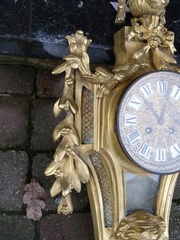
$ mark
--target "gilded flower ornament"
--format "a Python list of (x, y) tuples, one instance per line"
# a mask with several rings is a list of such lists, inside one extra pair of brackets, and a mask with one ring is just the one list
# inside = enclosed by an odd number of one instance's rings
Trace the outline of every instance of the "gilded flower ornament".
[(73, 210), (73, 207), (71, 197), (69, 193), (66, 197), (62, 197), (60, 200), (58, 208), (58, 213), (61, 214), (67, 215), (72, 214)]
[(153, 61), (152, 62), (154, 68), (158, 70), (167, 69), (169, 69), (169, 64), (174, 64), (177, 62), (176, 61), (172, 55), (176, 50), (174, 46), (174, 34), (166, 29), (162, 23), (159, 23), (159, 17), (154, 16), (151, 17), (152, 23), (148, 27), (146, 21), (147, 19), (142, 18), (138, 19), (134, 19), (133, 22), (132, 30), (130, 32), (127, 37), (128, 42), (135, 40), (143, 43), (146, 46), (142, 46), (133, 54), (133, 59), (137, 59), (138, 63), (142, 65), (146, 65), (149, 66), (149, 62)]
[(82, 53), (87, 51), (88, 46), (89, 46), (92, 41), (93, 40), (89, 39), (85, 36), (84, 35), (83, 31), (79, 30), (76, 33), (71, 35), (72, 36), (67, 36), (66, 39), (68, 40), (69, 46), (70, 51), (72, 55), (74, 55), (78, 57), (82, 57)]

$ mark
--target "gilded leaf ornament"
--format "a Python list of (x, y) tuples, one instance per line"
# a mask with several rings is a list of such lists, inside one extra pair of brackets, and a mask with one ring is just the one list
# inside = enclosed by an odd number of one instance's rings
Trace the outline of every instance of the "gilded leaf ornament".
[(66, 61), (59, 66), (54, 69), (53, 74), (59, 74), (65, 71), (65, 82), (62, 97), (58, 99), (54, 105), (53, 113), (55, 117), (58, 117), (62, 111), (66, 111), (66, 116), (64, 120), (59, 123), (55, 128), (53, 132), (53, 141), (60, 141), (57, 147), (54, 155), (54, 159), (45, 170), (45, 175), (49, 176), (54, 175), (56, 179), (50, 191), (52, 197), (53, 197), (61, 193), (62, 196), (59, 203), (58, 209), (58, 213), (69, 214), (73, 213), (73, 206), (70, 193), (73, 189), (80, 193), (81, 189), (81, 183), (85, 183), (89, 181), (89, 170), (85, 162), (78, 156), (77, 151), (79, 145), (80, 147), (80, 137), (77, 129), (75, 125), (75, 116), (78, 112), (78, 106), (74, 97), (75, 81), (75, 70), (79, 70), (82, 75), (91, 75), (89, 64), (89, 57), (86, 52), (87, 48), (91, 41), (84, 36), (82, 31), (77, 31), (76, 34), (67, 37), (71, 54), (63, 59)]

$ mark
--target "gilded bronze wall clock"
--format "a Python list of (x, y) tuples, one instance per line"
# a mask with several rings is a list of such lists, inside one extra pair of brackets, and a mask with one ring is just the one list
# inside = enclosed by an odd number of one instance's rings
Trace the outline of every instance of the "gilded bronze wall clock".
[(177, 73), (166, 71), (156, 71), (142, 76), (133, 81), (123, 95), (120, 103), (118, 107), (117, 124), (117, 132), (120, 143), (130, 159), (144, 169), (151, 172), (159, 174), (169, 174), (180, 170), (180, 118), (179, 120), (180, 112), (180, 75)]
[[(66, 118), (55, 127), (53, 134), (54, 141), (59, 141), (53, 160), (45, 170), (47, 176), (54, 175), (56, 179), (50, 191), (53, 197), (60, 194), (61, 198), (58, 207), (58, 214), (71, 214), (73, 210), (73, 203), (71, 199), (71, 193), (72, 189), (80, 193), (82, 183), (87, 183), (87, 187), (94, 226), (94, 239), (99, 240), (129, 239), (146, 240), (154, 239), (159, 240), (168, 240), (169, 216), (174, 188), (180, 169), (180, 141), (179, 137), (180, 115), (180, 70), (173, 55), (175, 51), (174, 42), (174, 33), (165, 28), (165, 8), (169, 1), (150, 0), (135, 0), (127, 2), (132, 13), (131, 26), (125, 26), (114, 34), (114, 52), (116, 60), (114, 66), (103, 67), (99, 66), (92, 72), (90, 66), (90, 61), (87, 49), (91, 42), (81, 30), (67, 37), (69, 45), (70, 54), (64, 58), (64, 62), (54, 69), (53, 74), (59, 74), (65, 71), (65, 82), (62, 97), (58, 99), (54, 106), (54, 114), (57, 118), (64, 110)], [(119, 9), (116, 21), (121, 21), (124, 14), (126, 0), (119, 0)], [(141, 206), (136, 204), (141, 196), (139, 190), (145, 196), (141, 200)], [(129, 202), (133, 205), (128, 211)], [(146, 200), (151, 196), (151, 201)], [(130, 188), (133, 183), (134, 188)]]

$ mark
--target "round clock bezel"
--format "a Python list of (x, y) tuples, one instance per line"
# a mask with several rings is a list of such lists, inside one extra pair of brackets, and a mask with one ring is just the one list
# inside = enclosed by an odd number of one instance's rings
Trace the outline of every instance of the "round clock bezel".
[[(173, 160), (173, 167), (171, 163), (172, 162), (159, 162), (153, 163), (146, 161), (142, 158), (140, 156), (138, 160), (137, 161), (137, 156), (133, 155), (133, 151), (129, 150), (128, 144), (124, 141), (125, 136), (123, 136), (122, 129), (122, 113), (124, 110), (124, 105), (126, 101), (127, 95), (131, 92), (132, 92), (135, 87), (139, 86), (139, 88), (142, 83), (145, 83), (147, 79), (152, 78), (151, 83), (153, 82), (154, 83), (158, 81), (157, 77), (161, 78), (165, 76), (167, 81), (169, 80), (171, 87), (172, 81), (176, 82), (176, 86), (177, 84), (178, 79), (180, 84), (180, 75), (179, 73), (164, 70), (162, 71), (158, 71), (146, 73), (138, 77), (131, 82), (125, 90), (123, 94), (121, 96), (117, 107), (116, 122), (116, 131), (119, 142), (122, 149), (128, 158), (129, 159), (139, 167), (144, 170), (151, 173), (160, 174), (170, 174), (175, 173), (180, 171), (180, 156), (179, 156)], [(175, 79), (174, 81), (172, 78), (172, 74)], [(178, 87), (180, 87), (179, 83)]]

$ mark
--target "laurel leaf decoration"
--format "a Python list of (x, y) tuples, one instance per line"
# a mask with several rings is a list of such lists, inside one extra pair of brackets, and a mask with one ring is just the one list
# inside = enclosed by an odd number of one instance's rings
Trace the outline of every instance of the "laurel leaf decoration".
[(55, 162), (58, 162), (62, 160), (65, 156), (67, 149), (68, 148), (71, 146), (68, 144), (68, 139), (66, 138), (64, 138), (59, 144), (55, 152), (54, 157)]
[(62, 196), (64, 197), (68, 195), (72, 190), (73, 187), (72, 186), (70, 176), (62, 176), (61, 181)]
[(89, 170), (85, 163), (76, 154), (72, 149), (67, 149), (66, 152), (65, 156), (62, 160), (58, 162), (54, 160), (50, 163), (45, 172), (45, 175), (49, 176), (54, 174), (57, 178), (53, 185), (51, 189), (51, 195), (54, 196), (60, 193), (61, 191), (63, 196), (67, 195), (67, 193), (71, 192), (72, 187), (73, 188), (78, 192), (82, 191), (81, 190), (81, 182), (85, 183), (89, 181)]
[(45, 171), (46, 176), (54, 175), (56, 179), (51, 188), (50, 193), (52, 197), (54, 197), (60, 194), (61, 198), (58, 208), (58, 213), (69, 214), (73, 212), (73, 205), (71, 199), (71, 195), (72, 188), (79, 193), (81, 190), (81, 184), (89, 181), (89, 170), (85, 162), (78, 155), (78, 149), (81, 145), (81, 141), (80, 136), (78, 132), (77, 125), (75, 121), (75, 116), (78, 112), (78, 106), (76, 102), (75, 95), (76, 80), (75, 77), (75, 70), (78, 69), (83, 75), (90, 76), (92, 75), (90, 70), (89, 57), (86, 52), (87, 48), (91, 41), (84, 36), (82, 31), (77, 31), (77, 33), (73, 35), (66, 37), (70, 45), (70, 52), (72, 53), (64, 58), (65, 62), (58, 66), (53, 70), (52, 74), (59, 74), (65, 71), (65, 82), (63, 92), (61, 97), (55, 102), (53, 110), (54, 116), (58, 117), (63, 110), (66, 114), (65, 119), (60, 122), (55, 128), (53, 132), (53, 139), (55, 142), (60, 141), (55, 151), (53, 160), (47, 167)]
[(84, 183), (88, 182), (89, 180), (89, 170), (87, 166), (81, 159), (81, 158), (78, 157), (75, 152), (70, 149), (70, 151), (68, 148), (68, 154), (72, 156), (70, 157), (73, 157), (76, 171), (79, 177), (81, 182)]
[(62, 63), (63, 64), (57, 66), (52, 72), (52, 74), (57, 75), (55, 74), (59, 74), (67, 70), (68, 64), (69, 63), (66, 62)]
[(59, 98), (55, 103), (54, 105), (53, 112), (55, 118), (56, 118), (61, 114), (62, 110), (60, 107), (59, 109), (60, 101), (61, 98)]
[(53, 186), (51, 188), (50, 193), (52, 197), (54, 197), (60, 193), (61, 191), (61, 177), (57, 177), (57, 178), (53, 184)]
[(89, 181), (89, 171), (85, 163), (80, 159), (78, 161), (77, 158), (75, 162), (76, 170), (80, 179), (82, 183), (85, 183)]
[(54, 107), (53, 112), (55, 117), (58, 117), (63, 109), (65, 111), (71, 110), (73, 114), (76, 114), (78, 111), (78, 107), (73, 97), (73, 84), (69, 85), (68, 82), (65, 82), (63, 93), (61, 98), (58, 99), (54, 105)]
[(44, 173), (47, 177), (48, 176), (55, 175), (56, 174), (56, 170), (59, 169), (60, 165), (60, 162), (56, 162), (54, 159), (47, 167)]
[(74, 125), (70, 124), (67, 118), (66, 119), (59, 123), (55, 128), (53, 132), (53, 140), (55, 141), (60, 140), (58, 139), (62, 136), (68, 135), (68, 136), (72, 142), (76, 145), (79, 145), (80, 143), (80, 138), (78, 133)]
[[(53, 139), (55, 142), (62, 136), (68, 134), (68, 131), (67, 131), (70, 127), (70, 124), (67, 118), (66, 118), (58, 124), (55, 128), (53, 132)], [(64, 131), (65, 129), (66, 131)]]

